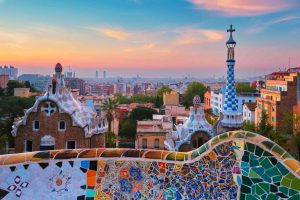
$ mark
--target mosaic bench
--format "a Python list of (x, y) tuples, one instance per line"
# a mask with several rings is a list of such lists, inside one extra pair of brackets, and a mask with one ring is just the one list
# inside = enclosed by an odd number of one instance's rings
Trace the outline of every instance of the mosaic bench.
[(154, 150), (118, 149), (92, 149), (60, 150), (4, 155), (0, 156), (0, 199), (62, 199), (66, 200), (71, 199), (85, 200), (100, 199), (271, 199), (300, 199), (300, 164), (283, 149), (275, 143), (264, 137), (254, 133), (241, 131), (223, 133), (213, 138), (196, 150), (189, 152), (177, 152)]

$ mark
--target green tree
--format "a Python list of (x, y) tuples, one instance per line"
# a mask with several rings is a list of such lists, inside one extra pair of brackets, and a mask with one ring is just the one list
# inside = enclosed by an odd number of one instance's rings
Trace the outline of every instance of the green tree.
[(125, 119), (120, 125), (119, 134), (119, 136), (127, 138), (131, 138), (133, 139), (135, 137), (136, 133), (137, 124), (135, 120), (128, 118), (129, 119)]
[(157, 114), (157, 111), (151, 108), (143, 107), (136, 107), (138, 108), (134, 108), (128, 118), (124, 120), (124, 121), (120, 123), (119, 135), (123, 137), (130, 138), (135, 138), (136, 134), (137, 125), (137, 121), (152, 119), (152, 115), (155, 114)]
[(247, 120), (247, 121), (244, 122), (243, 125), (242, 129), (246, 131), (255, 132), (256, 132), (256, 129), (255, 124)]
[(0, 87), (0, 97), (4, 96), (5, 94), (5, 90), (4, 89)]
[(267, 114), (263, 109), (262, 113), (261, 120), (258, 125), (258, 133), (266, 137), (270, 138), (271, 134), (272, 134), (273, 128), (268, 122), (268, 116)]
[(157, 90), (157, 96), (162, 98), (164, 93), (169, 93), (173, 90), (167, 86), (162, 86), (161, 88)]
[(199, 95), (203, 102), (204, 96), (204, 94), (207, 90), (208, 92), (208, 87), (206, 87), (203, 83), (199, 82), (192, 82), (192, 83), (188, 85), (185, 95), (184, 100), (184, 104), (186, 108), (190, 107), (192, 104), (192, 103), (194, 96)]
[(112, 132), (112, 128), (111, 126), (112, 122), (114, 119), (115, 110), (116, 110), (119, 104), (118, 100), (116, 99), (108, 98), (102, 103), (101, 108), (104, 113), (105, 111), (105, 115), (107, 119), (108, 123), (108, 132)]
[(116, 146), (116, 139), (117, 139), (116, 135), (112, 132), (108, 132), (106, 133), (105, 142), (106, 148), (115, 148)]
[(23, 86), (24, 85), (20, 82), (15, 80), (9, 80), (7, 84), (7, 87), (6, 92), (7, 96), (13, 96), (14, 94), (14, 88), (22, 88)]
[(25, 81), (24, 86), (24, 87), (29, 88), (30, 88), (30, 92), (36, 92), (37, 91), (35, 87), (31, 85), (32, 84), (28, 81)]
[(12, 147), (14, 143), (14, 139), (11, 134), (12, 126), (14, 121), (16, 117), (20, 117), (24, 115), (24, 109), (28, 109), (28, 108), (32, 107), (35, 101), (35, 97), (24, 98), (20, 97), (10, 96), (5, 96), (0, 99), (0, 118), (2, 119), (0, 122), (0, 136), (2, 140), (2, 145), (4, 140), (8, 139), (10, 147), (11, 145)]
[(251, 87), (250, 84), (251, 83), (236, 83), (236, 92), (239, 93), (243, 93), (241, 92), (246, 93), (252, 93), (256, 92), (256, 89)]
[(151, 108), (143, 107), (138, 107), (134, 109), (133, 109), (129, 117), (131, 119), (136, 121), (137, 120), (141, 120), (152, 119), (152, 115), (154, 114), (158, 114), (159, 113), (155, 110)]

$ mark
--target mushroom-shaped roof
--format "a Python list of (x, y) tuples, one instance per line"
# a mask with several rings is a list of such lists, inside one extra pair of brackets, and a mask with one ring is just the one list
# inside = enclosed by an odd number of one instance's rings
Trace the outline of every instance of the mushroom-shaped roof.
[(62, 65), (59, 63), (57, 63), (55, 67), (55, 72), (60, 72), (61, 74), (62, 70)]
[(201, 99), (199, 95), (196, 95), (193, 99), (193, 104), (196, 105), (200, 105), (201, 103)]

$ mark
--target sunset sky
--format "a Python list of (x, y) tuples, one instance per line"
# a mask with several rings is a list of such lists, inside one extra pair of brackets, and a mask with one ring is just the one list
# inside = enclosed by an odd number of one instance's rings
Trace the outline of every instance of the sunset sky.
[(290, 56), (291, 66), (300, 66), (300, 0), (294, 0), (130, 0), (0, 0), (0, 65), (14, 65), (20, 68), (20, 73), (40, 73), (44, 74), (52, 72), (56, 62), (61, 62), (63, 66), (69, 66), (81, 76), (94, 76), (96, 69), (108, 71), (108, 75), (131, 76), (138, 74), (145, 77), (154, 77), (171, 76), (178, 77), (189, 74), (193, 76), (204, 77), (220, 76), (226, 72), (226, 50), (225, 43), (228, 37), (226, 30), (232, 23), (237, 30), (233, 35), (237, 42), (236, 53), (236, 67), (237, 75), (242, 77), (260, 74), (288, 66)]

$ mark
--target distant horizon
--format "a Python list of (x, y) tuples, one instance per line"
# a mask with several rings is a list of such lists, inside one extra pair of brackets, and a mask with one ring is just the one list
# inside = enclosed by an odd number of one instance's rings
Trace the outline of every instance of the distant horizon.
[[(211, 69), (210, 67), (204, 68), (195, 68), (183, 67), (180, 69), (160, 68), (161, 69), (154, 68), (150, 69), (138, 68), (118, 68), (84, 67), (77, 66), (75, 67), (63, 66), (63, 72), (75, 72), (75, 76), (81, 78), (96, 78), (96, 70), (98, 70), (98, 76), (100, 80), (103, 76), (103, 71), (106, 70), (106, 77), (109, 78), (121, 77), (126, 78), (133, 78), (138, 76), (142, 78), (182, 78), (189, 77), (202, 79), (209, 78), (219, 78), (226, 77), (227, 69), (226, 63), (224, 66), (216, 69)], [(237, 65), (235, 69), (236, 79), (242, 79), (252, 77), (262, 76), (275, 71), (286, 70), (289, 67), (273, 68), (239, 68)], [(50, 75), (50, 76), (54, 74), (54, 64), (53, 67), (25, 67), (13, 66), (18, 68), (18, 76), (25, 74), (31, 74)], [(297, 67), (296, 65), (291, 67)]]

